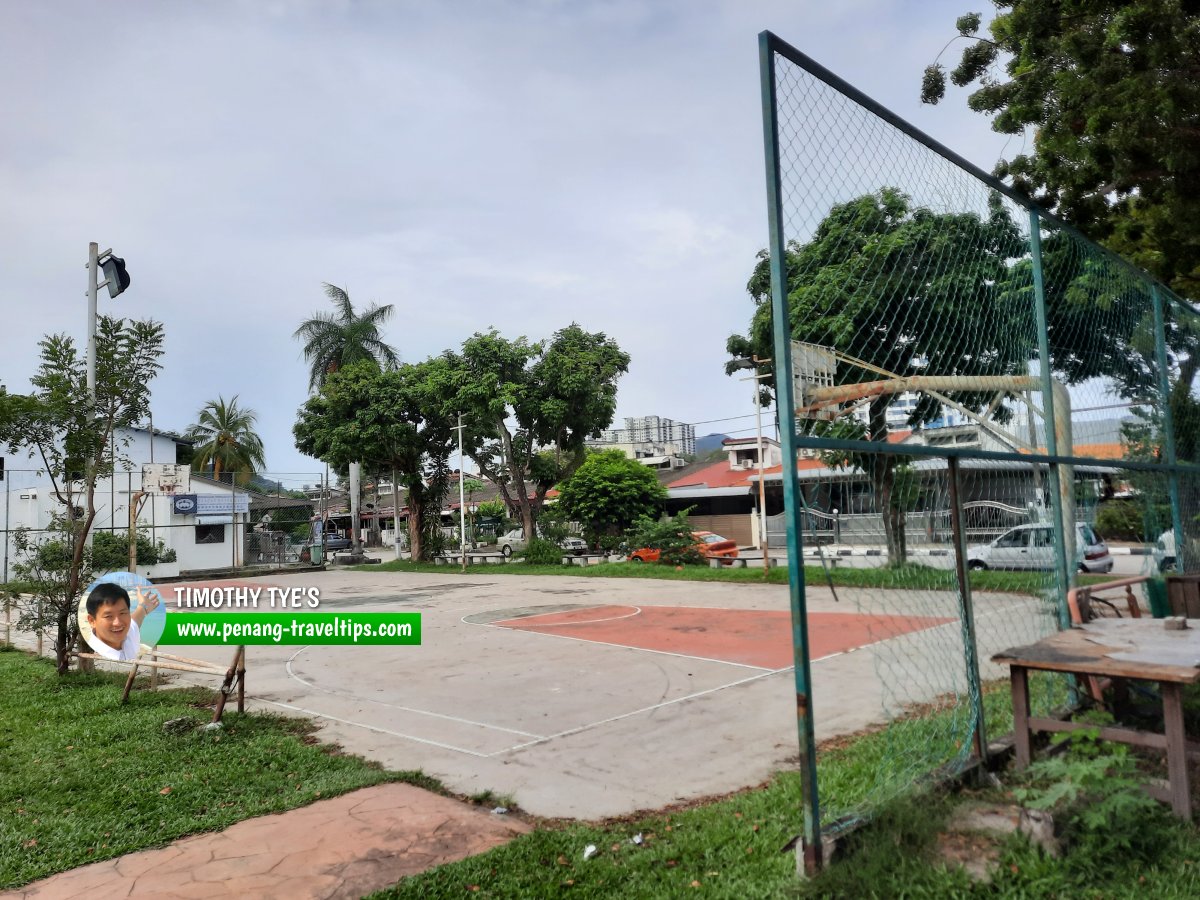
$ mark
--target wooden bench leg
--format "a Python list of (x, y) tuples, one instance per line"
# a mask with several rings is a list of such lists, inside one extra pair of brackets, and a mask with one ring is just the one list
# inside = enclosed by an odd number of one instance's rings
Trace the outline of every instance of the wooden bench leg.
[(1027, 671), (1024, 667), (1013, 665), (1010, 670), (1012, 693), (1015, 763), (1018, 770), (1023, 769), (1031, 763), (1031, 734), (1029, 728), (1030, 705), (1029, 701)]
[(1192, 812), (1183, 711), (1182, 690), (1178, 683), (1161, 682), (1160, 687), (1163, 700), (1167, 758), (1172, 808), (1178, 817), (1191, 822)]

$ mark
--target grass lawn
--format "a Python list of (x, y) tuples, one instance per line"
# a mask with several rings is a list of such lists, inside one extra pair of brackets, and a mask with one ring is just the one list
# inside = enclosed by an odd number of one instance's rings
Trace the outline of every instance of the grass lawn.
[(72, 867), (163, 844), (187, 834), (224, 828), (242, 819), (292, 808), (367, 785), (399, 779), (437, 788), (433, 781), (415, 773), (391, 773), (328, 746), (307, 742), (308, 725), (296, 719), (226, 712), (223, 730), (164, 733), (163, 722), (187, 715), (207, 723), (212, 710), (196, 708), (212, 699), (211, 690), (134, 690), (126, 707), (118, 705), (125, 675), (108, 673), (57, 675), (51, 663), (19, 651), (2, 650), (0, 660), (0, 888), (14, 887)]
[[(1200, 836), (1195, 828), (1176, 821), (1163, 806), (1136, 822), (1113, 825), (1119, 832), (1077, 836), (1063, 859), (1051, 859), (1019, 837), (995, 840), (999, 857), (991, 884), (974, 883), (958, 867), (945, 865), (933, 850), (956, 805), (964, 802), (1011, 803), (1015, 775), (1001, 772), (1004, 788), (953, 793), (939, 789), (915, 789), (920, 773), (911, 772), (904, 785), (893, 779), (898, 798), (878, 807), (871, 823), (849, 834), (839, 859), (811, 882), (796, 878), (794, 853), (782, 849), (801, 830), (799, 778), (783, 773), (764, 786), (721, 800), (671, 812), (594, 825), (551, 823), (492, 851), (415, 876), (373, 896), (373, 900), (431, 899), (464, 897), (705, 898), (967, 898), (1189, 898), (1200, 896)], [(878, 793), (880, 772), (897, 765), (896, 744), (918, 747), (945, 735), (944, 713), (899, 720), (884, 730), (826, 745), (818, 755), (822, 793), (845, 809)], [(1001, 687), (987, 692), (987, 714), (995, 732), (1011, 727), (1007, 690)], [(598, 852), (585, 861), (584, 850), (591, 844)]]
[[(765, 572), (761, 569), (712, 568), (707, 566), (690, 566), (679, 568), (658, 564), (608, 563), (587, 566), (531, 565), (519, 561), (502, 565), (468, 566), (467, 574), (476, 578), (480, 573), (503, 575), (542, 575), (611, 578), (636, 578), (664, 580), (786, 584), (788, 580), (787, 568), (775, 567)], [(955, 571), (909, 563), (902, 566), (885, 566), (873, 569), (804, 567), (806, 583), (814, 585), (922, 590), (954, 590), (957, 582)], [(982, 591), (1038, 593), (1054, 587), (1051, 573), (1010, 572), (986, 570), (970, 572), (971, 588)], [(359, 571), (390, 571), (422, 573), (462, 574), (458, 565), (439, 565), (401, 560), (393, 560), (381, 564), (353, 567)], [(1095, 575), (1078, 575), (1078, 584), (1095, 584), (1111, 580), (1115, 576)]]

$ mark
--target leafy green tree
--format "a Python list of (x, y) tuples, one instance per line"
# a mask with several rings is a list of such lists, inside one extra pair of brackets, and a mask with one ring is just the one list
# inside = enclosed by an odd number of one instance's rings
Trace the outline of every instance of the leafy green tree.
[[(1006, 289), (1011, 259), (1023, 256), (1026, 248), (1020, 232), (999, 202), (993, 203), (986, 219), (973, 213), (941, 214), (913, 205), (908, 197), (891, 187), (834, 207), (808, 243), (791, 242), (787, 251), (788, 302), (792, 339), (822, 344), (898, 376), (933, 374), (945, 376), (1025, 375), (1033, 347), (1032, 307)], [(854, 465), (868, 473), (884, 523), (890, 564), (901, 564), (906, 558), (905, 501), (895, 496), (897, 459), (891, 454), (838, 455), (830, 463)], [(773, 355), (769, 258), (763, 250), (747, 287), (756, 305), (748, 336), (732, 335), (726, 348), (734, 358)], [(884, 393), (869, 399), (867, 425), (845, 417), (832, 423), (803, 422), (804, 427), (832, 436), (883, 442), (887, 440), (886, 410), (893, 397)], [(926, 395), (910, 416), (909, 426), (918, 426), (941, 415), (940, 403)], [(949, 394), (959, 403), (978, 410), (992, 398), (989, 394), (965, 391)], [(840, 383), (856, 383), (872, 377), (855, 366), (838, 366)]]
[(52, 484), (52, 497), (62, 505), (42, 543), (29, 541), (20, 554), (32, 569), (19, 576), (36, 584), (35, 608), (22, 610), (22, 621), (28, 622), (31, 615), (38, 619), (37, 628), (53, 627), (58, 672), (65, 673), (70, 666), (70, 651), (78, 632), (73, 617), (81, 592), (91, 578), (91, 552), (88, 539), (96, 516), (96, 482), (112, 476), (116, 463), (133, 466), (125, 452), (129, 440), (121, 435), (145, 421), (150, 409), (150, 384), (160, 369), (164, 331), (159, 323), (101, 317), (97, 320), (95, 403), (90, 402), (86, 384), (86, 355), (78, 352), (71, 338), (61, 334), (48, 336), (40, 342), (41, 360), (37, 374), (31, 380), (34, 390), (27, 396), (0, 393), (0, 443), (14, 453), (21, 447), (34, 450)]
[(549, 341), (531, 343), (524, 337), (509, 341), (494, 330), (468, 338), (459, 353), (447, 352), (440, 358), (436, 379), (443, 385), (444, 415), (464, 414), (464, 445), (482, 474), (498, 486), (506, 505), (517, 514), (527, 535), (536, 535), (535, 523), (549, 489), (571, 475), (583, 461), (585, 439), (597, 436), (611, 424), (615, 412), (617, 379), (628, 370), (629, 356), (602, 333), (590, 333), (573, 324), (557, 332)]
[(185, 436), (193, 442), (192, 472), (201, 473), (211, 469), (214, 480), (221, 481), (223, 474), (228, 474), (228, 481), (241, 485), (248, 484), (258, 471), (265, 467), (265, 452), (261, 439), (255, 430), (256, 414), (253, 410), (240, 406), (236, 395), (227, 403), (222, 396), (205, 404), (199, 413), (197, 423), (189, 427)]
[[(955, 28), (968, 42), (949, 79), (959, 87), (977, 84), (967, 101), (970, 108), (992, 118), (994, 131), (1017, 135), (1033, 127), (1032, 150), (997, 165), (996, 175), (1010, 179), (1014, 187), (1164, 280), (1186, 297), (1200, 290), (1200, 77), (1200, 6), (1189, 0), (992, 0), (999, 12), (987, 27), (991, 37), (980, 36), (981, 14), (960, 16)], [(944, 97), (946, 71), (936, 62), (925, 70), (921, 99), (934, 104)]]
[(383, 369), (395, 369), (399, 364), (399, 358), (395, 350), (382, 339), (381, 327), (393, 313), (393, 306), (373, 304), (360, 314), (355, 310), (345, 289), (326, 283), (323, 289), (335, 308), (335, 313), (317, 313), (300, 325), (293, 336), (304, 343), (303, 354), (310, 367), (310, 391), (318, 390), (329, 375), (346, 366), (358, 363), (372, 364)]
[(585, 462), (561, 485), (558, 505), (562, 507), (568, 516), (582, 524), (590, 544), (622, 534), (639, 520), (659, 513), (668, 493), (651, 469), (627, 457), (620, 450), (607, 450), (589, 454)]
[(369, 364), (358, 363), (330, 374), (320, 393), (310, 398), (300, 410), (293, 430), (297, 449), (342, 468), (357, 460), (369, 468), (393, 472), (393, 484), (405, 487), (409, 512), (409, 546), (414, 559), (427, 558), (436, 544), (442, 504), (449, 482), (448, 460), (454, 442), (450, 419), (440, 413), (443, 400), (430, 373), (437, 367), (436, 360), (383, 372)]
[(705, 559), (699, 548), (686, 510), (672, 517), (659, 520), (645, 516), (627, 533), (626, 542), (630, 549), (648, 548), (659, 550), (659, 563), (676, 566), (703, 564)]

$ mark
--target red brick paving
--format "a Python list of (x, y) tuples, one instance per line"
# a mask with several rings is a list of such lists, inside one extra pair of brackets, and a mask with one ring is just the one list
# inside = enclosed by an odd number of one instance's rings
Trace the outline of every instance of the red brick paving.
[(33, 898), (40, 900), (106, 900), (110, 898), (289, 898), (358, 898), (391, 885), (403, 877), (489, 850), (530, 829), (524, 824), (406, 784), (388, 784), (367, 788), (284, 813), (245, 820), (223, 831), (187, 837), (162, 847), (80, 867), (0, 895), (0, 899)]

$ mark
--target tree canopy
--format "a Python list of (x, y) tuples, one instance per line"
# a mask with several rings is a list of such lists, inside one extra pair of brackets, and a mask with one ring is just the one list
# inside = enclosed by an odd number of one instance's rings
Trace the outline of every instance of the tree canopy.
[[(823, 345), (899, 376), (930, 374), (951, 376), (1024, 375), (1036, 345), (1032, 306), (1006, 288), (1011, 259), (1022, 257), (1027, 248), (1016, 225), (997, 201), (985, 217), (971, 213), (945, 214), (914, 206), (906, 195), (891, 187), (835, 206), (805, 245), (793, 241), (787, 249), (788, 305), (792, 339)], [(727, 348), (733, 357), (773, 355), (769, 256), (763, 250), (747, 287), (756, 305), (748, 336), (731, 336)], [(869, 472), (883, 516), (891, 562), (903, 561), (905, 552), (903, 504), (894, 501), (895, 459), (887, 454), (851, 460)], [(832, 426), (843, 436), (887, 440), (886, 410), (893, 397), (885, 394), (870, 399), (866, 426), (845, 418)], [(941, 413), (939, 401), (924, 395), (909, 418), (911, 427), (931, 420)], [(883, 377), (850, 365), (840, 365), (839, 382), (854, 383)], [(952, 398), (969, 407), (981, 408), (992, 396), (979, 392), (955, 392)]]
[(328, 375), (320, 393), (310, 398), (300, 410), (294, 429), (297, 449), (340, 468), (359, 460), (370, 470), (395, 473), (395, 484), (404, 486), (409, 513), (409, 545), (414, 559), (428, 556), (429, 537), (440, 523), (441, 504), (448, 485), (449, 470), (447, 462), (452, 446), (451, 420), (442, 413), (443, 398), (439, 393), (439, 382), (432, 377), (441, 364), (436, 360), (384, 372), (363, 361)]
[(211, 469), (214, 480), (221, 481), (223, 473), (229, 473), (231, 482), (241, 485), (249, 483), (256, 473), (265, 468), (265, 452), (261, 439), (255, 430), (256, 414), (253, 410), (239, 405), (236, 394), (228, 403), (220, 395), (216, 401), (210, 401), (200, 410), (197, 423), (189, 427), (185, 436), (195, 444), (191, 467), (194, 472), (201, 473)]
[[(1033, 127), (1033, 150), (998, 164), (996, 175), (1010, 179), (1014, 187), (1160, 278), (1184, 296), (1196, 297), (1200, 287), (1200, 3), (1182, 0), (992, 0), (999, 12), (987, 27), (991, 38), (980, 36), (981, 14), (962, 15), (956, 22), (957, 31), (969, 41), (948, 77), (957, 86), (977, 85), (966, 100), (971, 109), (992, 117), (994, 131), (1017, 135)], [(934, 104), (944, 97), (946, 72), (937, 62), (926, 69), (921, 99)]]
[(558, 502), (568, 517), (582, 524), (590, 542), (605, 537), (616, 537), (632, 527), (639, 519), (657, 516), (668, 494), (652, 469), (616, 450), (607, 450), (588, 454), (587, 459), (561, 486)]
[(460, 352), (446, 352), (438, 361), (434, 378), (441, 383), (445, 415), (464, 414), (464, 446), (483, 474), (499, 487), (507, 507), (518, 512), (526, 534), (533, 535), (536, 518), (549, 489), (575, 471), (582, 464), (585, 439), (597, 436), (611, 424), (616, 408), (617, 379), (628, 370), (629, 356), (602, 333), (589, 333), (574, 323), (556, 333), (549, 341), (531, 342), (525, 337), (509, 340), (494, 330), (476, 334), (464, 342)]
[(96, 488), (98, 480), (112, 476), (117, 462), (132, 465), (124, 452), (127, 444), (117, 437), (119, 430), (137, 428), (147, 420), (150, 407), (150, 384), (160, 370), (164, 335), (161, 324), (150, 321), (129, 321), (101, 315), (96, 326), (95, 404), (87, 392), (86, 360), (68, 336), (56, 333), (41, 340), (40, 367), (31, 381), (34, 391), (25, 396), (0, 393), (0, 442), (14, 452), (28, 447), (38, 455), (51, 482), (54, 498), (62, 505), (44, 542), (26, 543), (25, 572), (35, 572), (43, 602), (22, 611), (22, 621), (38, 629), (50, 625), (56, 629), (55, 644), (58, 671), (65, 672), (69, 666), (71, 646), (77, 632), (70, 621), (91, 570), (91, 553), (88, 540), (96, 514)]
[(398, 353), (382, 339), (381, 327), (393, 313), (393, 305), (380, 306), (374, 303), (360, 314), (354, 308), (348, 293), (345, 289), (326, 283), (323, 289), (335, 308), (335, 313), (317, 313), (300, 325), (293, 336), (304, 343), (303, 354), (310, 367), (309, 391), (319, 389), (329, 375), (343, 367), (364, 362), (385, 369), (394, 369), (399, 363)]

